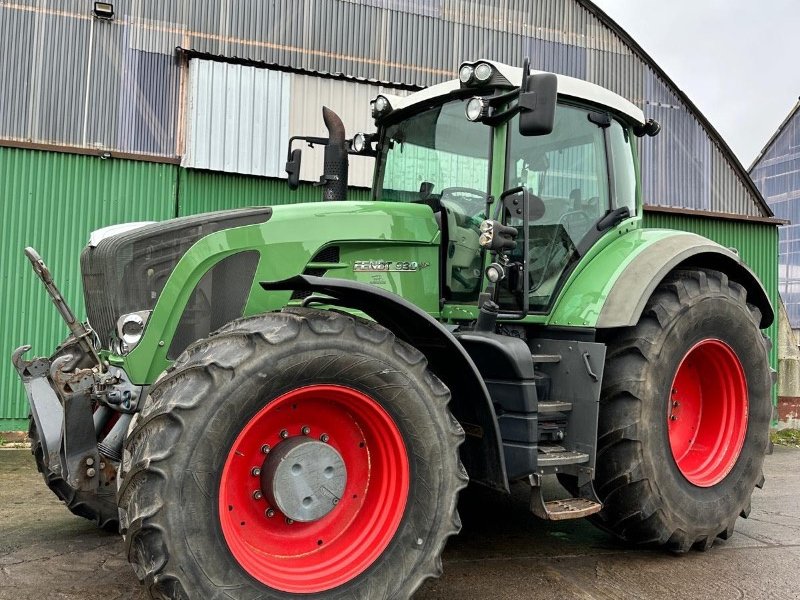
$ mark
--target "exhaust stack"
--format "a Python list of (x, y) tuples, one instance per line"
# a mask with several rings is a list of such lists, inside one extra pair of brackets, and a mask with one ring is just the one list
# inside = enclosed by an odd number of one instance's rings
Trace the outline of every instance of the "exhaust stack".
[(325, 125), (328, 131), (328, 141), (324, 151), (324, 171), (321, 180), (323, 187), (323, 201), (341, 201), (346, 200), (348, 180), (348, 160), (347, 143), (345, 137), (345, 129), (342, 121), (336, 113), (327, 107), (323, 107), (322, 112)]

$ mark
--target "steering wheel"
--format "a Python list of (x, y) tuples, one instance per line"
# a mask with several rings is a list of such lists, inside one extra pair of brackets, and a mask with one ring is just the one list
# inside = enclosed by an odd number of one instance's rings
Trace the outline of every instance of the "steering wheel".
[(452, 211), (460, 226), (468, 226), (472, 225), (479, 226), (479, 222), (475, 218), (484, 213), (488, 196), (486, 192), (477, 189), (466, 187), (449, 187), (443, 189), (441, 193), (440, 200), (443, 207)]

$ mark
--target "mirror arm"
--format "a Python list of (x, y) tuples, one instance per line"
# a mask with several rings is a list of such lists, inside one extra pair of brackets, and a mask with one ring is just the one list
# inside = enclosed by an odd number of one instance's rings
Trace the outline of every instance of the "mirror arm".
[(293, 143), (297, 140), (301, 140), (307, 142), (311, 148), (315, 145), (327, 145), (328, 141), (328, 138), (317, 137), (313, 136), (293, 136), (289, 139), (287, 156), (287, 160), (291, 160), (292, 147)]

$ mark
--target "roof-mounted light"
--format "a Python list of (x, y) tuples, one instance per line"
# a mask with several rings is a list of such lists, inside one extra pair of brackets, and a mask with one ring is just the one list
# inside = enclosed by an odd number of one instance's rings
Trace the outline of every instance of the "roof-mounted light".
[(382, 117), (391, 112), (392, 108), (388, 98), (382, 95), (378, 95), (370, 104), (373, 119), (377, 119)]
[(488, 81), (491, 77), (493, 73), (493, 69), (491, 65), (487, 63), (482, 62), (477, 65), (474, 70), (475, 79), (479, 82), (483, 83)]

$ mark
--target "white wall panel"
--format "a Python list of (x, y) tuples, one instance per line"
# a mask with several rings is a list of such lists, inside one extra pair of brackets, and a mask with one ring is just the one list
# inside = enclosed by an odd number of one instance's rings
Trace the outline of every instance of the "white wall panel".
[(189, 69), (189, 80), (186, 147), (182, 162), (185, 167), (273, 177), (284, 176), (285, 150), (289, 136), (290, 75), (262, 68), (196, 59), (191, 59)]

